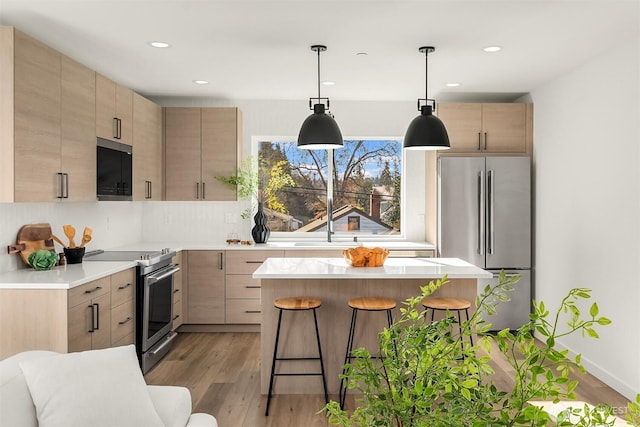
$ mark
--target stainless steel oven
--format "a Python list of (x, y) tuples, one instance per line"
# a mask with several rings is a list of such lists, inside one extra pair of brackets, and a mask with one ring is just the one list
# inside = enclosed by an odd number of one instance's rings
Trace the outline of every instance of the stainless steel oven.
[(177, 334), (171, 331), (173, 324), (173, 276), (181, 269), (176, 265), (170, 264), (170, 258), (162, 262), (139, 267), (140, 272), (138, 280), (139, 285), (137, 291), (137, 331), (137, 346), (140, 350), (140, 360), (142, 369), (145, 373), (152, 367), (169, 351), (171, 342)]
[(93, 251), (85, 254), (85, 261), (137, 261), (136, 300), (136, 348), (143, 373), (147, 372), (170, 350), (173, 340), (177, 335), (173, 330), (173, 303), (174, 275), (180, 270), (179, 266), (171, 263), (176, 252), (168, 249), (164, 249), (160, 251)]

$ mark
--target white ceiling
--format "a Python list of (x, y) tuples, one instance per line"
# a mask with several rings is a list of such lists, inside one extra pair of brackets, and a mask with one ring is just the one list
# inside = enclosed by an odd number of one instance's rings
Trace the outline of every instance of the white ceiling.
[[(414, 100), (425, 95), (425, 59), (418, 49), (422, 45), (434, 45), (437, 51), (429, 56), (429, 95), (444, 100), (478, 100), (473, 98), (512, 99), (639, 34), (640, 4), (638, 0), (514, 0), (492, 1), (425, 0), (417, 1), (391, 0), (292, 0), (286, 1), (264, 0), (0, 0), (0, 24), (14, 26), (105, 75), (147, 96), (203, 96), (224, 99), (306, 99), (317, 95), (317, 56), (310, 49), (311, 44), (326, 44), (329, 50), (321, 54), (321, 78), (337, 82), (334, 86), (322, 86), (322, 95), (334, 100)], [(172, 44), (168, 49), (153, 49), (147, 44), (155, 39)], [(502, 52), (490, 54), (481, 51), (487, 45), (502, 45)], [(199, 86), (192, 83), (196, 79), (208, 80), (211, 84)], [(458, 88), (445, 87), (448, 82), (462, 83)]]

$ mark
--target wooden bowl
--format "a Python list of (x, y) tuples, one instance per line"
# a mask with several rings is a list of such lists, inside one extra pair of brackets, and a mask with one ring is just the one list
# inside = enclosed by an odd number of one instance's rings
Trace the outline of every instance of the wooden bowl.
[(362, 246), (343, 250), (343, 255), (348, 264), (354, 267), (378, 267), (383, 266), (386, 259), (389, 253), (388, 249), (378, 247), (370, 248)]

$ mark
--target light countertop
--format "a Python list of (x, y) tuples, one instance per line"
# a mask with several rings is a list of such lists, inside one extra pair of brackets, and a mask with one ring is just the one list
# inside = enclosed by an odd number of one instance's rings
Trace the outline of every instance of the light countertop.
[(99, 262), (85, 262), (78, 264), (69, 264), (62, 266), (57, 266), (50, 270), (39, 271), (30, 268), (26, 268), (0, 274), (0, 289), (69, 289), (91, 281), (99, 279), (136, 266), (136, 263), (132, 261), (103, 261)]
[(387, 258), (383, 267), (352, 267), (342, 258), (268, 258), (253, 274), (253, 278), (262, 279), (409, 279), (423, 279), (440, 278), (445, 275), (452, 279), (477, 278), (491, 278), (492, 274), (482, 269), (457, 258)]

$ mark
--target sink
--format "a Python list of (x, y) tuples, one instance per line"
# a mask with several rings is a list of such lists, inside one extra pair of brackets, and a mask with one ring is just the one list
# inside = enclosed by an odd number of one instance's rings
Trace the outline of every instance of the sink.
[(292, 246), (299, 247), (354, 247), (360, 244), (357, 242), (347, 242), (339, 241), (333, 242), (310, 241), (306, 242), (294, 242)]

